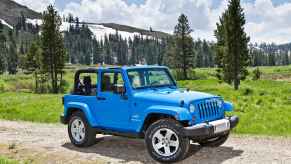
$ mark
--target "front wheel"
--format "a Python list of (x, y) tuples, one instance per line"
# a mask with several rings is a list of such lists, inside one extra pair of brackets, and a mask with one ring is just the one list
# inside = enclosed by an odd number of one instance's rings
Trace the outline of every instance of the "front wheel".
[(147, 146), (148, 151), (152, 158), (160, 162), (175, 162), (184, 159), (188, 152), (190, 143), (189, 138), (183, 136), (180, 134), (183, 134), (181, 130), (183, 128), (180, 124), (180, 123), (174, 120), (170, 119), (163, 119), (154, 123), (148, 128), (146, 132), (145, 139)]
[(79, 112), (74, 112), (70, 118), (68, 126), (68, 131), (71, 142), (73, 144), (78, 147), (87, 147), (92, 145), (95, 144), (96, 140), (96, 133), (94, 129), (90, 126), (84, 114), (83, 113), (78, 111)]
[(229, 132), (227, 132), (227, 133), (220, 136), (215, 137), (213, 138), (207, 139), (200, 141), (199, 140), (199, 144), (202, 146), (209, 147), (218, 147), (225, 143), (229, 136)]

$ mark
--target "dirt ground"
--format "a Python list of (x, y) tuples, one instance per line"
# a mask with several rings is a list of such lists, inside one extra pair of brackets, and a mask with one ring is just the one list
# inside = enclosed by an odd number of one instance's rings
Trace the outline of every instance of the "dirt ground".
[[(89, 148), (76, 148), (71, 144), (67, 135), (67, 127), (60, 124), (40, 124), (25, 122), (5, 121), (0, 119), (0, 155), (8, 156), (20, 160), (25, 160), (31, 163), (46, 163), (50, 164), (77, 163), (155, 163), (148, 154), (143, 140), (135, 139), (130, 139), (121, 137), (97, 135), (97, 144)], [(277, 137), (266, 137), (242, 136), (232, 135), (226, 143), (220, 147), (216, 148), (203, 148), (196, 144), (192, 144), (188, 158), (179, 163), (188, 164), (210, 164), (227, 163), (231, 164), (238, 163), (268, 163), (291, 164), (291, 138)]]

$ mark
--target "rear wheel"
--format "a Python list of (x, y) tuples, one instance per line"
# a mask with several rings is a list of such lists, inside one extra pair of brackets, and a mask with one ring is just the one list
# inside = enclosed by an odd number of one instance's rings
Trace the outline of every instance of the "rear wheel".
[(96, 140), (96, 133), (94, 129), (90, 126), (84, 114), (83, 113), (78, 111), (79, 112), (74, 112), (70, 118), (68, 126), (68, 131), (71, 142), (73, 144), (78, 147), (87, 147), (92, 145), (95, 144)]
[(198, 142), (201, 146), (210, 147), (218, 147), (225, 143), (229, 136), (229, 132), (220, 136), (218, 136), (214, 138), (206, 139)]
[(169, 119), (163, 119), (154, 123), (148, 128), (146, 132), (145, 139), (147, 146), (148, 151), (152, 158), (160, 162), (173, 162), (181, 160), (185, 158), (188, 152), (189, 148), (190, 142), (188, 138), (181, 135), (182, 134), (181, 130), (183, 126), (178, 123), (177, 121)]

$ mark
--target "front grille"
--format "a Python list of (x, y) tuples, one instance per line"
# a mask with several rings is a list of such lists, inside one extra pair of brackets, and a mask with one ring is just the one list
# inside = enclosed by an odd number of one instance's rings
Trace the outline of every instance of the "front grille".
[(199, 116), (201, 121), (208, 121), (214, 119), (215, 119), (221, 116), (223, 111), (220, 108), (217, 102), (221, 100), (213, 99), (209, 99), (211, 100), (207, 100), (197, 103), (198, 113), (199, 111)]

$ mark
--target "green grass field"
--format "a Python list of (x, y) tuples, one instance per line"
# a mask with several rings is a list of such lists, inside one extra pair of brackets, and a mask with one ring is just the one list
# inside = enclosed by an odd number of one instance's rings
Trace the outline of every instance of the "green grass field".
[(15, 160), (13, 160), (3, 156), (0, 156), (0, 164), (19, 164), (19, 162)]
[[(250, 77), (245, 81), (242, 82), (240, 90), (236, 91), (230, 86), (224, 83), (219, 83), (214, 76), (214, 69), (195, 69), (196, 75), (200, 79), (198, 80), (179, 81), (178, 83), (180, 87), (189, 88), (192, 90), (207, 92), (223, 96), (225, 100), (233, 102), (235, 106), (235, 110), (234, 114), (240, 115), (240, 122), (238, 126), (234, 131), (235, 133), (242, 134), (270, 135), (283, 136), (291, 136), (291, 79), (291, 66), (287, 67), (262, 67), (261, 69), (263, 73), (262, 80), (252, 81)], [(62, 94), (55, 95), (49, 94), (38, 94), (30, 93), (30, 89), (34, 86), (30, 76), (28, 75), (2, 75), (0, 79), (0, 92), (1, 90), (1, 80), (2, 82), (3, 89), (0, 95), (0, 119), (33, 121), (38, 122), (51, 123), (58, 122), (58, 120), (63, 108), (61, 102)], [(72, 85), (73, 77), (72, 71), (70, 71), (64, 76), (68, 83), (67, 92)], [(18, 83), (24, 83), (17, 87)]]
[(6, 92), (0, 94), (0, 118), (10, 120), (19, 120), (49, 123), (59, 122), (59, 116), (63, 108), (61, 103), (61, 99), (62, 95), (42, 94), (44, 95), (38, 94), (17, 92)]

